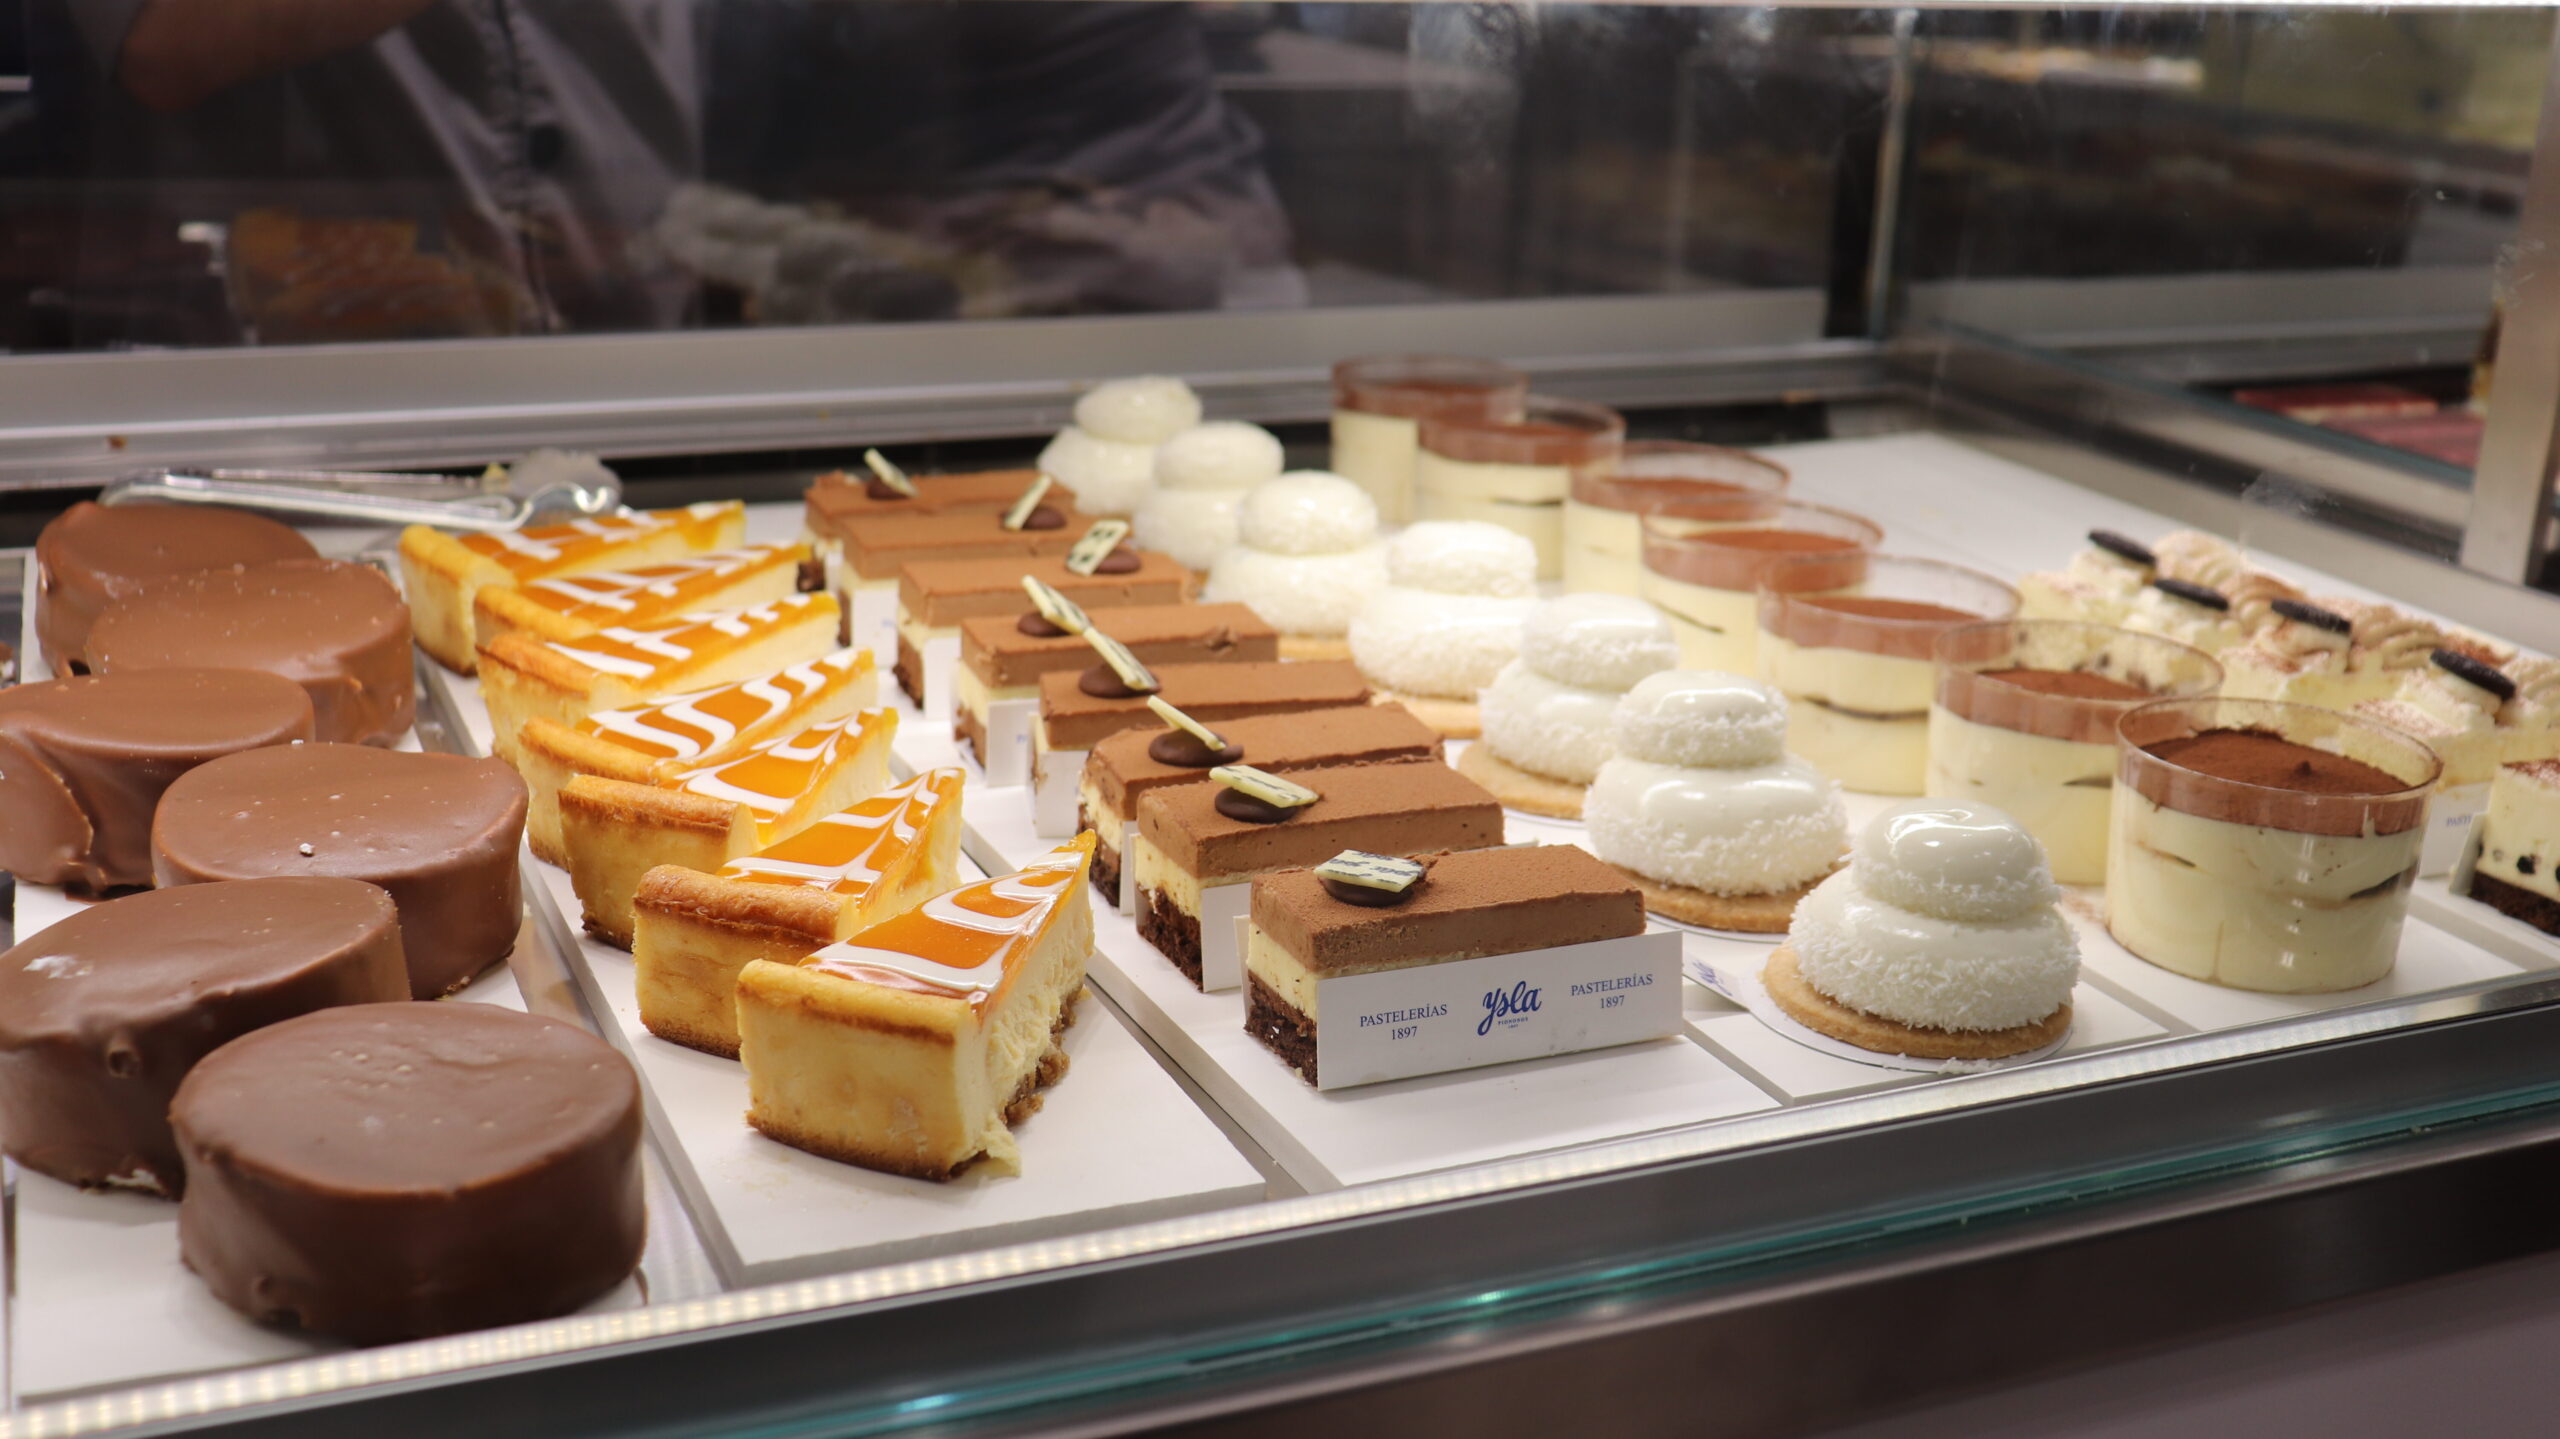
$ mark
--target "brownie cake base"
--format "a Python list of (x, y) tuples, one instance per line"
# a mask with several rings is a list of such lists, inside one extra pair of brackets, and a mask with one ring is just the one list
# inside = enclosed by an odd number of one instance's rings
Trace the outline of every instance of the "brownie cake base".
[(1154, 946), (1197, 988), (1204, 988), (1200, 921), (1197, 916), (1186, 914), (1164, 900), (1158, 892), (1140, 889), (1135, 900), (1140, 935)]
[(1315, 1023), (1271, 989), (1259, 976), (1248, 973), (1246, 980), (1247, 996), (1246, 1031), (1312, 1084), (1319, 1082)]
[(2530, 925), (2546, 933), (2560, 934), (2560, 902), (2486, 874), (2474, 874), (2470, 897), (2486, 904), (2501, 913)]
[(925, 681), (922, 658), (902, 633), (898, 638), (892, 673), (901, 691), (920, 708), (925, 704)]

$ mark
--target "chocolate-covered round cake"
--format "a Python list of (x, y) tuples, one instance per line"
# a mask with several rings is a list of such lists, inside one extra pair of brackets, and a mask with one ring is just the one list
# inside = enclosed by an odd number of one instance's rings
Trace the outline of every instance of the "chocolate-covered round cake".
[(411, 624), (407, 607), (390, 581), (371, 568), (343, 560), (303, 559), (189, 574), (153, 582), (110, 604), (89, 630), (86, 647), (89, 668), (102, 674), (182, 666), (252, 669), (277, 674), (301, 684), (311, 697), (318, 739), (388, 746), (398, 742), (413, 724), (416, 699)]
[(174, 668), (62, 679), (0, 690), (0, 854), (0, 868), (28, 881), (89, 893), (152, 884), (151, 822), (159, 800), (171, 781), (198, 765), (232, 752), (313, 739), (313, 710), (304, 689), (283, 677), (247, 670)]
[(226, 1042), (272, 1023), (328, 1006), (404, 999), (409, 989), (393, 902), (376, 886), (342, 878), (290, 878), (190, 886), (141, 894), (86, 908), (0, 955), (0, 1146), (21, 1165), (83, 1187), (134, 1187), (175, 1195), (184, 1172), (166, 1116), (179, 1083), (200, 1059)]
[(311, 542), (289, 527), (246, 511), (197, 506), (150, 505), (108, 507), (84, 500), (46, 524), (34, 547), (39, 575), (33, 621), (44, 657), (58, 674), (81, 662), (89, 628), (108, 605), (155, 581), (203, 570), (316, 556)]
[(521, 911), (518, 856), (528, 800), (522, 781), (501, 761), (319, 742), (246, 751), (201, 765), (168, 786), (152, 828), (156, 878), (162, 886), (281, 875), (329, 875), (366, 880), (388, 890), (396, 902), (413, 995), (423, 999), (448, 994), (508, 954), (517, 934)]
[(187, 1173), (178, 1226), (181, 1258), (222, 1301), (258, 1320), (367, 1344), (433, 1336), (566, 1314), (610, 1291), (636, 1267), (645, 1240), (639, 1088), (630, 1064), (601, 1040), (561, 1022), (482, 1004), (406, 1002), (339, 1007), (280, 1022), (227, 1044), (199, 1063), (177, 1092), (170, 1115)]

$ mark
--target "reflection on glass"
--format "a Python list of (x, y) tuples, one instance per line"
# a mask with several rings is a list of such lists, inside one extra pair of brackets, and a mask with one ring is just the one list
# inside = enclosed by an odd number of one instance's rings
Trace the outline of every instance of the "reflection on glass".
[(987, 0), (942, 5), (784, 0), (350, 0), (316, 8), (283, 0), (65, 0), (35, 9), (25, 96), (0, 95), (0, 344), (12, 350), (283, 343), (784, 324), (894, 322), (1652, 293), (1823, 284), (1841, 195), (1865, 184), (1840, 162), (1866, 146), (1877, 73), (1841, 41), (1876, 29), (1872, 15), (1597, 5), (1310, 5), (1279, 7)]

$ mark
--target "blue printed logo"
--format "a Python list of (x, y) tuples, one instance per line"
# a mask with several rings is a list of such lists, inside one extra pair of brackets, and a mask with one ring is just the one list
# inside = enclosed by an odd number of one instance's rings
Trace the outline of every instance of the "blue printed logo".
[(1488, 991), (1483, 997), (1484, 1015), (1476, 1031), (1480, 1037), (1488, 1035), (1497, 1020), (1513, 1023), (1521, 1022), (1527, 1015), (1540, 1010), (1540, 990), (1518, 981), (1509, 991), (1498, 990)]

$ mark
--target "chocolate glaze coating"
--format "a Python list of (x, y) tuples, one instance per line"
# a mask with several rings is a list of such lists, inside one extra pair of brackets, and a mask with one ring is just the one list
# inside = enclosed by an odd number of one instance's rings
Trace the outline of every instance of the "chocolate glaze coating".
[(1081, 673), (1078, 679), (1078, 688), (1083, 694), (1096, 698), (1108, 699), (1133, 697), (1143, 692), (1126, 684), (1115, 669), (1106, 663), (1097, 663)]
[(313, 738), (313, 712), (305, 690), (288, 679), (252, 671), (174, 668), (64, 679), (0, 690), (0, 837), (0, 867), (24, 879), (91, 893), (152, 883), (151, 823), (162, 794), (178, 776), (223, 754)]
[(1052, 531), (1064, 528), (1066, 524), (1065, 514), (1053, 506), (1042, 504), (1035, 507), (1020, 527), (1023, 531)]
[(104, 608), (151, 582), (201, 570), (317, 556), (309, 541), (290, 528), (257, 514), (215, 507), (151, 505), (106, 507), (84, 500), (47, 523), (34, 549), (39, 571), (34, 620), (40, 648), (56, 673), (70, 673), (75, 662), (85, 665), (84, 646), (90, 628)]
[(1122, 574), (1135, 573), (1143, 567), (1143, 559), (1136, 550), (1124, 543), (1104, 556), (1096, 565), (1094, 574)]
[(1429, 883), (1427, 875), (1402, 890), (1388, 890), (1354, 884), (1319, 875), (1318, 879), (1325, 893), (1341, 902), (1367, 908), (1392, 908), (1409, 902)]
[(1065, 629), (1051, 622), (1037, 610), (1023, 612), (1016, 622), (1017, 631), (1026, 636), (1038, 638), (1052, 638), (1061, 637), (1068, 633)]
[(916, 497), (895, 488), (874, 474), (863, 483), (863, 490), (866, 498), (874, 501), (897, 502), (910, 501)]
[(521, 914), (518, 856), (528, 800), (522, 781), (501, 761), (323, 743), (246, 751), (206, 763), (170, 785), (152, 827), (156, 875), (161, 886), (277, 875), (333, 875), (379, 883), (396, 902), (414, 997), (431, 998), (450, 992), (507, 955), (514, 943)]
[(83, 910), (0, 956), (0, 1143), (20, 1164), (79, 1186), (137, 1185), (175, 1196), (185, 1177), (167, 1111), (182, 1079), (202, 1057), (241, 1034), (323, 1007), (404, 999), (409, 988), (393, 903), (385, 891), (356, 881), (313, 876), (191, 886), (139, 894)]
[(222, 1301), (261, 1321), (371, 1344), (564, 1315), (610, 1291), (637, 1265), (645, 1235), (638, 1084), (628, 1062), (600, 1040), (557, 1021), (477, 1003), (399, 1003), (333, 1008), (275, 1024), (226, 1045), (199, 1063), (180, 1088), (170, 1111), (188, 1182), (178, 1216), (181, 1258)]
[(1240, 747), (1227, 742), (1214, 750), (1189, 731), (1169, 728), (1150, 742), (1146, 752), (1148, 758), (1159, 764), (1189, 768), (1205, 769), (1244, 762), (1245, 751)]
[(1287, 806), (1275, 805), (1235, 789), (1222, 787), (1212, 802), (1218, 813), (1240, 822), (1258, 824), (1279, 824), (1295, 817), (1309, 806)]
[(319, 739), (389, 746), (412, 726), (415, 709), (415, 675), (408, 608), (389, 581), (369, 567), (344, 561), (309, 559), (185, 575), (152, 583), (106, 608), (88, 634), (89, 667), (101, 673), (179, 666), (259, 669), (295, 680), (311, 694)]

